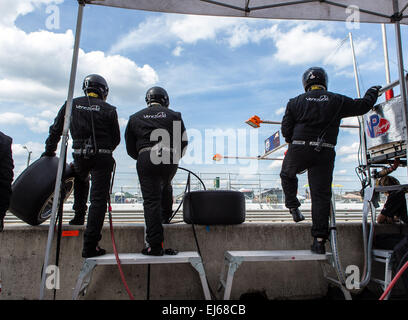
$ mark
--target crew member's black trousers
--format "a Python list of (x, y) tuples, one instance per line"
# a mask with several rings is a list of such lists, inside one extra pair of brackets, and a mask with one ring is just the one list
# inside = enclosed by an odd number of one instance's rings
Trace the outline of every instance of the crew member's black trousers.
[(84, 248), (95, 248), (101, 238), (101, 232), (103, 225), (106, 211), (111, 179), (111, 174), (113, 169), (114, 161), (112, 155), (103, 154), (99, 154), (86, 159), (83, 156), (74, 154), (74, 165), (77, 177), (83, 181), (87, 180), (89, 173), (91, 176), (90, 203), (86, 229), (84, 233)]
[(74, 187), (74, 199), (73, 210), (75, 211), (75, 215), (85, 216), (87, 208), (87, 203), (89, 192), (90, 183), (89, 182), (89, 176), (84, 177), (83, 175), (77, 175), (75, 176)]
[(328, 228), (329, 224), (332, 176), (334, 167), (335, 153), (334, 149), (330, 148), (322, 148), (320, 152), (315, 151), (313, 146), (294, 145), (290, 144), (286, 155), (283, 161), (281, 172), (280, 174), (282, 186), (285, 196), (285, 206), (288, 208), (296, 208), (300, 206), (300, 201), (297, 199), (298, 181), (296, 174), (308, 169), (308, 178), (312, 202), (312, 228), (311, 232), (313, 237), (327, 238), (329, 234)]
[(150, 151), (146, 151), (139, 154), (137, 162), (137, 171), (141, 187), (143, 199), (144, 213), (146, 228), (146, 240), (150, 246), (160, 245), (164, 241), (162, 223), (168, 222), (172, 214), (172, 209), (173, 199), (171, 182), (178, 168), (178, 164), (153, 164), (150, 159)]

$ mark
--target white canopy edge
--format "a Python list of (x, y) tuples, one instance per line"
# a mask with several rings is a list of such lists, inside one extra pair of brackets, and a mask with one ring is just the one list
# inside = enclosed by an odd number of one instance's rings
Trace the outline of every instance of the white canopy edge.
[[(334, 0), (330, 1), (308, 0), (194, 0), (85, 0), (85, 3), (89, 4), (158, 12), (216, 16), (245, 17), (272, 19), (311, 20), (336, 21), (344, 21), (370, 23), (391, 23), (395, 20), (391, 19), (395, 12), (394, 7), (394, 0)], [(399, 11), (403, 11), (401, 18), (400, 23), (404, 24), (408, 24), (408, 15), (404, 15), (408, 10), (405, 10), (408, 5), (408, 0), (397, 0)], [(358, 13), (354, 10), (358, 8)]]

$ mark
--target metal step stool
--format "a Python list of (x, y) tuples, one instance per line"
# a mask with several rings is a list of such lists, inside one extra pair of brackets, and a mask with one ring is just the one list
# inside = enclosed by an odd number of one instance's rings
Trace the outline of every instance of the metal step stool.
[[(372, 281), (373, 281), (381, 285), (381, 286), (384, 292), (390, 283), (392, 279), (392, 267), (391, 258), (393, 251), (391, 250), (374, 249), (373, 248), (372, 253), (373, 260), (385, 264), (384, 273), (384, 280), (373, 278), (372, 277)], [(388, 296), (384, 299), (388, 299)]]
[[(244, 262), (282, 261), (322, 261), (327, 262), (331, 254), (327, 252), (325, 255), (312, 253), (310, 250), (288, 250), (284, 251), (276, 250), (271, 251), (226, 251), (224, 257), (224, 264), (220, 276), (220, 281), (218, 291), (224, 287), (224, 300), (229, 300), (231, 292), (233, 279), (235, 273), (240, 265)], [(224, 271), (228, 270), (227, 273)]]
[[(184, 263), (190, 263), (199, 274), (204, 294), (206, 300), (211, 300), (209, 289), (202, 260), (198, 253), (194, 251), (188, 251), (186, 252), (180, 252), (176, 255), (150, 256), (139, 253), (129, 253), (119, 254), (119, 258), (122, 265), (151, 264), (161, 264)], [(77, 300), (80, 294), (85, 295), (87, 288), (91, 281), (93, 270), (98, 265), (116, 265), (116, 259), (114, 254), (107, 254), (102, 256), (89, 258), (85, 259), (78, 278), (73, 294), (73, 300)]]

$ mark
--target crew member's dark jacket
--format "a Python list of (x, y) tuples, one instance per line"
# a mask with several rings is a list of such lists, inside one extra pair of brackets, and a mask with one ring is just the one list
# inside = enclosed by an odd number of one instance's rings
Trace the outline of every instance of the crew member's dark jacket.
[(137, 160), (139, 151), (143, 148), (148, 147), (152, 147), (157, 144), (159, 139), (155, 141), (151, 141), (151, 135), (154, 130), (159, 129), (164, 129), (169, 133), (170, 139), (170, 146), (162, 145), (166, 147), (175, 149), (180, 157), (182, 156), (188, 143), (187, 138), (183, 139), (182, 138), (186, 131), (182, 117), (180, 112), (176, 112), (168, 108), (162, 106), (158, 104), (153, 104), (155, 105), (145, 108), (129, 117), (129, 121), (126, 128), (125, 135), (126, 146), (127, 152), (133, 159)]
[[(70, 130), (73, 141), (73, 149), (80, 149), (86, 140), (91, 137), (93, 142), (92, 124), (91, 119), (91, 109), (93, 114), (96, 141), (98, 149), (109, 149), (113, 151), (120, 142), (120, 132), (117, 113), (115, 107), (98, 98), (89, 97), (90, 105), (86, 96), (73, 99), (70, 126)], [(63, 130), (66, 102), (60, 110), (54, 122), (50, 127), (49, 132), (49, 136), (46, 142), (46, 152), (55, 152)]]
[(386, 201), (381, 212), (381, 214), (382, 214), (388, 217), (394, 218), (395, 216), (400, 218), (404, 223), (408, 223), (407, 210), (406, 202), (405, 197), (405, 191), (403, 190), (399, 190), (395, 191), (391, 191), (388, 196)]
[(285, 141), (289, 143), (294, 140), (312, 141), (316, 141), (320, 133), (331, 123), (324, 138), (324, 142), (336, 145), (340, 122), (342, 118), (362, 115), (369, 111), (374, 105), (377, 99), (377, 90), (370, 88), (362, 99), (352, 99), (346, 96), (319, 89), (309, 91), (290, 100), (287, 105), (285, 114), (283, 118), (281, 130), (282, 134), (285, 138)]
[(8, 210), (9, 206), (10, 199), (11, 193), (11, 185), (13, 178), (13, 172), (14, 166), (12, 156), (12, 152), (11, 148), (12, 142), (12, 138), (0, 132), (0, 218)]

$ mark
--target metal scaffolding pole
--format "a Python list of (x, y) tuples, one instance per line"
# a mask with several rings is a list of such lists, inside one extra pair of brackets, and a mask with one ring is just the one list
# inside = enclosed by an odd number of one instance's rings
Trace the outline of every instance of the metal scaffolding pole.
[[(408, 118), (408, 109), (407, 98), (406, 83), (406, 79), (404, 73), (404, 66), (402, 48), (402, 42), (400, 22), (398, 19), (394, 22), (395, 29), (398, 64), (399, 77), (400, 87), (400, 92), (404, 108), (404, 112), (403, 114), (405, 126), (405, 131), (404, 129), (405, 137), (405, 143), (407, 146), (407, 142), (408, 132), (407, 133), (408, 126), (407, 120)], [(399, 15), (398, 0), (394, 0), (393, 3), (394, 7), (394, 11)], [(404, 148), (407, 150), (407, 147)], [(408, 165), (407, 168), (408, 171)]]
[(73, 94), (75, 83), (78, 59), (78, 55), (83, 13), (84, 4), (79, 3), (78, 8), (76, 30), (71, 69), (68, 94), (66, 106), (63, 130), (60, 154), (53, 199), (52, 210), (49, 227), (47, 244), (46, 248), (41, 281), (40, 295), (39, 299), (43, 301), (47, 273), (47, 269), (49, 261), (50, 252), (54, 235), (54, 227), (56, 219), (56, 215), (59, 205), (59, 201), (64, 201), (60, 197), (60, 193), (63, 175), (63, 168), (67, 149), (66, 146), (68, 139), (69, 128), (72, 106)]
[(389, 59), (388, 50), (387, 39), (386, 28), (385, 24), (383, 24), (381, 25), (382, 29), (382, 33), (383, 47), (384, 55), (385, 71), (387, 85), (391, 83), (390, 71), (389, 66)]

